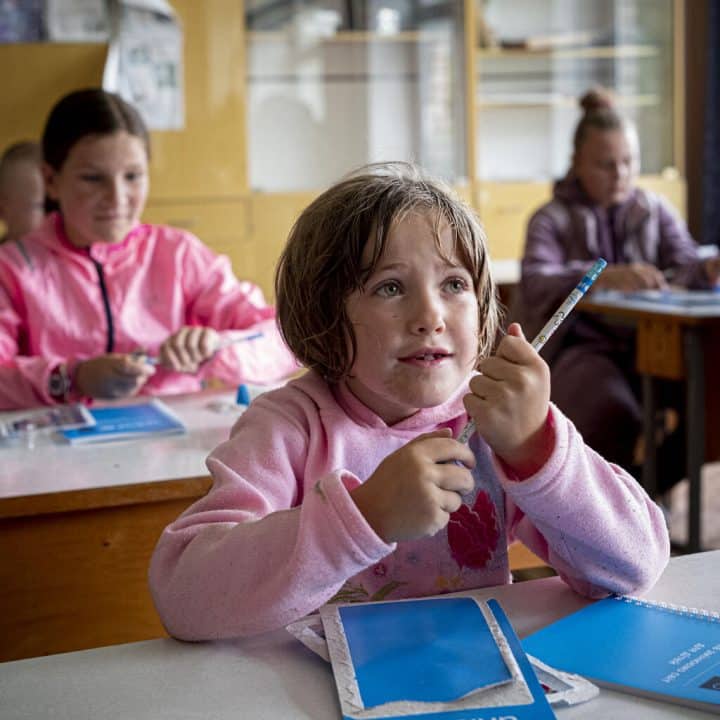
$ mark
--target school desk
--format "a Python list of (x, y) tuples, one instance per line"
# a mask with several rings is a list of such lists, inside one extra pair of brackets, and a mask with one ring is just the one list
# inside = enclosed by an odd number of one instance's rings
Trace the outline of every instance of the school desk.
[(656, 406), (655, 379), (682, 380), (685, 385), (687, 424), (687, 475), (689, 482), (688, 540), (684, 549), (694, 553), (700, 549), (701, 471), (703, 463), (720, 459), (720, 319), (720, 304), (705, 311), (694, 309), (690, 311), (674, 305), (628, 299), (618, 294), (601, 293), (582, 300), (579, 309), (636, 325), (636, 367), (642, 378), (645, 451), (642, 484), (651, 496), (656, 494), (655, 412)]
[[(49, 717), (62, 720), (90, 717), (100, 720), (176, 718), (250, 719), (339, 720), (340, 711), (330, 666), (282, 629), (249, 639), (206, 643), (182, 643), (168, 638), (0, 664), (0, 713), (4, 720)], [(480, 594), (498, 599), (521, 637), (583, 606), (587, 602), (571, 591), (558, 577), (487, 589)], [(720, 551), (675, 557), (647, 598), (719, 611), (720, 607)], [(676, 720), (681, 715), (686, 720), (714, 717), (702, 712), (602, 689), (599, 696), (586, 704), (556, 710), (559, 720)]]
[[(216, 403), (233, 408), (232, 394), (209, 392), (163, 399), (189, 427), (187, 435), (73, 447), (54, 439), (39, 437), (33, 450), (21, 445), (0, 448), (0, 662), (4, 661), (166, 636), (147, 589), (147, 569), (153, 548), (163, 528), (211, 487), (205, 464), (207, 454), (225, 438), (241, 406), (223, 414), (211, 408)], [(510, 566), (515, 571), (542, 566), (542, 561), (517, 542), (510, 549)]]
[(38, 437), (32, 450), (21, 444), (0, 448), (0, 661), (165, 636), (147, 590), (147, 568), (152, 549), (162, 529), (211, 486), (205, 463), (206, 455), (226, 437), (242, 406), (224, 414), (208, 407), (212, 402), (232, 403), (234, 397), (229, 393), (207, 392), (163, 399), (187, 425), (188, 434), (75, 447), (49, 437)]

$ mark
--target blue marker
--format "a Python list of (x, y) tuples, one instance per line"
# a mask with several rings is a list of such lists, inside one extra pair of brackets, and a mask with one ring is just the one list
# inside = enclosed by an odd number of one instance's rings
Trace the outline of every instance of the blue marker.
[[(564, 321), (578, 302), (586, 293), (608, 263), (601, 257), (593, 265), (537, 335), (531, 343), (534, 349), (538, 352), (552, 335), (560, 324)], [(459, 442), (466, 443), (475, 431), (475, 423), (471, 420), (465, 427), (458, 438)]]

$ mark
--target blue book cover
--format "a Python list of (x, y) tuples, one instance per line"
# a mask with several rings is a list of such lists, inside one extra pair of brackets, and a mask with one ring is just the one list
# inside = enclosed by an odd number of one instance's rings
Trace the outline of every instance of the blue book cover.
[(555, 716), (513, 629), (499, 604), (494, 599), (486, 602), (465, 596), (327, 606), (321, 613), (344, 719), (349, 720), (359, 718), (429, 720), (476, 720), (487, 712), (496, 717), (511, 717), (517, 720), (549, 720)]
[(693, 707), (720, 714), (720, 616), (716, 613), (667, 605), (624, 596), (612, 596), (590, 605), (524, 638), (523, 645), (526, 652), (559, 669), (582, 675), (599, 684), (617, 690)]
[(63, 435), (70, 444), (84, 444), (128, 439), (146, 436), (181, 434), (187, 432), (184, 424), (162, 401), (155, 399), (143, 403), (89, 409), (95, 422), (94, 426), (63, 431)]

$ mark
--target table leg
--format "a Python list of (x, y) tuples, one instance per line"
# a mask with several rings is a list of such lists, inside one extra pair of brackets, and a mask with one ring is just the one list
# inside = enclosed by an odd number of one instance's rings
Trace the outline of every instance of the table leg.
[(692, 553), (700, 551), (701, 539), (701, 471), (705, 456), (705, 373), (702, 343), (699, 330), (688, 327), (685, 333), (685, 350), (687, 365), (686, 390), (687, 426), (687, 473), (689, 485), (688, 524), (688, 536), (687, 551)]
[(642, 485), (650, 497), (654, 499), (657, 493), (657, 451), (655, 438), (656, 434), (656, 398), (654, 378), (648, 374), (643, 374), (642, 379), (643, 407), (643, 421), (644, 453), (642, 473)]

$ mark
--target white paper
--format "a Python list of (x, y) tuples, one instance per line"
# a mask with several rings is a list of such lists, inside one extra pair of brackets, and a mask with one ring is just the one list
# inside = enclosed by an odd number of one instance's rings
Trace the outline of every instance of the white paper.
[(49, 40), (64, 42), (106, 42), (109, 37), (110, 21), (107, 2), (103, 0), (46, 0), (45, 21)]
[(183, 53), (183, 36), (181, 27), (171, 6), (164, 0), (119, 0), (113, 20), (114, 27), (103, 77), (103, 88), (118, 94), (138, 109), (150, 130), (178, 130), (184, 128)]

